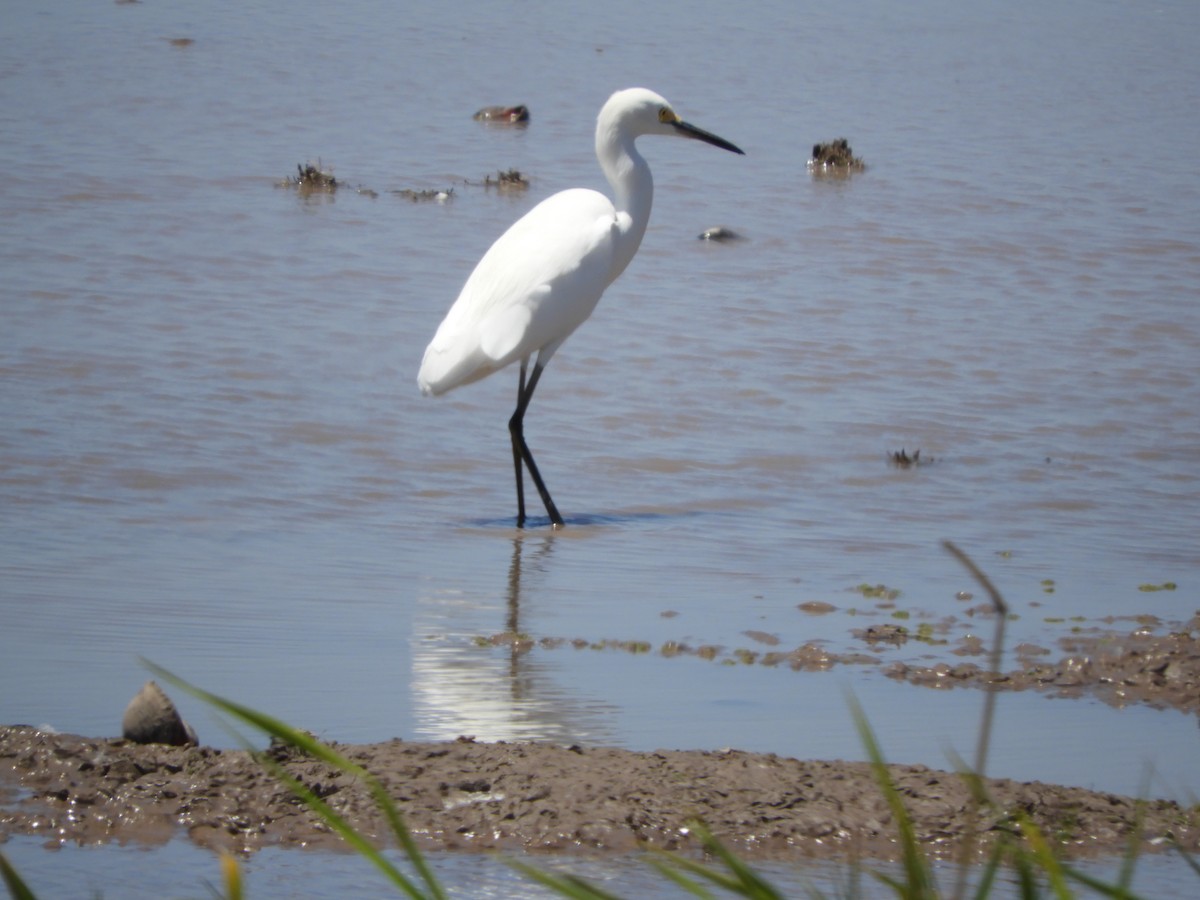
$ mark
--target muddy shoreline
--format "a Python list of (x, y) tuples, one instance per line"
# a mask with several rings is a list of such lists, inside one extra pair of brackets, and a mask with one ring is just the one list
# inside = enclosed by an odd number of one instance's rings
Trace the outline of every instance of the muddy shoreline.
[[(701, 818), (721, 839), (750, 857), (843, 856), (894, 857), (895, 824), (867, 763), (808, 761), (736, 750), (631, 752), (622, 749), (527, 743), (485, 743), (462, 737), (455, 742), (390, 742), (334, 747), (377, 777), (394, 797), (419, 841), (428, 849), (627, 852), (644, 846), (696, 851), (688, 823)], [(247, 752), (203, 747), (180, 747), (52, 733), (25, 726), (0, 726), (0, 844), (12, 835), (41, 835), (49, 846), (112, 842), (157, 844), (183, 834), (202, 845), (247, 853), (266, 846), (340, 848), (340, 842)], [(919, 839), (931, 852), (951, 854), (968, 835), (982, 835), (982, 848), (1013, 827), (1013, 814), (1029, 816), (1065, 853), (1123, 852), (1136, 834), (1148, 850), (1177, 842), (1191, 852), (1200, 852), (1200, 806), (1125, 797), (1078, 788), (999, 779), (986, 782), (995, 807), (979, 814), (960, 775), (914, 765), (891, 765), (891, 775), (905, 800)], [(1195, 713), (1200, 710), (1200, 615), (1165, 634), (1107, 632), (1072, 636), (1062, 646), (1070, 655), (1053, 664), (1033, 649), (1019, 654), (1021, 669), (994, 674), (971, 662), (916, 665), (894, 662), (883, 672), (921, 686), (1053, 691), (1067, 697), (1094, 695), (1118, 705), (1141, 703)], [(386, 828), (363, 785), (325, 764), (283, 747), (269, 751), (284, 768), (362, 831), (383, 841)], [(845, 658), (805, 645), (775, 661), (801, 670), (861, 662), (861, 653)]]
[[(419, 842), (427, 849), (625, 852), (648, 846), (680, 850), (698, 850), (687, 826), (702, 818), (721, 839), (752, 858), (838, 857), (852, 854), (881, 860), (895, 856), (895, 828), (885, 800), (865, 763), (799, 760), (734, 750), (641, 752), (532, 743), (481, 743), (466, 738), (446, 743), (389, 742), (335, 747), (378, 777), (398, 803)], [(112, 842), (158, 844), (183, 834), (203, 846), (247, 853), (266, 846), (338, 848), (341, 843), (247, 752), (200, 747), (173, 747), (42, 732), (26, 726), (0, 727), (0, 842), (16, 834), (44, 836), (47, 846)], [(1148, 849), (1176, 840), (1192, 852), (1200, 851), (1200, 809), (1186, 809), (1170, 801), (1145, 802), (1090, 790), (1000, 779), (987, 782), (996, 807), (978, 818), (961, 777), (921, 766), (892, 765), (890, 771), (912, 815), (919, 839), (931, 852), (950, 854), (973, 829), (986, 844), (1013, 827), (1013, 813), (1028, 814), (1065, 853), (1122, 852), (1136, 832)], [(382, 840), (386, 830), (363, 785), (321, 762), (287, 749), (269, 751), (287, 770), (361, 830)]]

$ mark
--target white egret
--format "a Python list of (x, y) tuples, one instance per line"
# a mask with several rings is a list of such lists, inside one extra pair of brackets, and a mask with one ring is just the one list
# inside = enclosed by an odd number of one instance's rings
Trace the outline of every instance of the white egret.
[[(737, 146), (682, 120), (663, 97), (647, 89), (633, 88), (614, 93), (603, 106), (596, 122), (595, 149), (599, 164), (614, 192), (614, 200), (590, 189), (567, 189), (541, 202), (509, 228), (480, 260), (425, 351), (417, 381), (425, 395), (437, 395), (480, 379), (517, 361), (520, 365), (517, 406), (509, 422), (518, 500), (517, 527), (525, 526), (523, 467), (528, 469), (554, 528), (564, 523), (540, 475), (523, 434), (523, 418), (545, 366), (569, 335), (590, 316), (605, 289), (623, 272), (637, 252), (646, 229), (652, 205), (653, 183), (650, 168), (635, 146), (635, 140), (642, 135), (672, 135), (697, 139), (741, 155)], [(528, 365), (536, 352), (532, 372), (527, 378)]]

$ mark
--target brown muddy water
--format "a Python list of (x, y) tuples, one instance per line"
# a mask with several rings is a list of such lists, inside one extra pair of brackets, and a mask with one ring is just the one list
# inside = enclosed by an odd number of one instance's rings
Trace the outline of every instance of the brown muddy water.
[[(0, 720), (89, 735), (116, 734), (124, 705), (146, 678), (139, 656), (335, 741), (533, 739), (640, 750), (737, 748), (805, 759), (862, 759), (845, 692), (859, 696), (892, 761), (936, 766), (974, 746), (981, 692), (932, 690), (886, 677), (890, 666), (960, 665), (992, 634), (979, 587), (939, 545), (952, 538), (985, 568), (1012, 606), (1005, 671), (1077, 655), (1063, 640), (1179, 629), (1200, 609), (1200, 176), (1195, 4), (966, 7), (865, 3), (829, 8), (672, 4), (513, 16), (468, 2), (452, 16), (372, 2), (324, 8), (72, 3), (11, 9), (0, 54), (0, 202)], [(657, 181), (656, 207), (639, 257), (547, 369), (526, 432), (568, 528), (517, 530), (506, 432), (517, 376), (507, 372), (434, 402), (419, 397), (414, 376), (423, 348), (475, 261), (508, 223), (555, 189), (603, 185), (591, 151), (594, 115), (611, 90), (640, 83), (661, 92), (688, 118), (739, 144), (743, 159), (680, 142), (642, 142)], [(1028, 691), (1000, 696), (989, 775), (1193, 802), (1200, 789), (1196, 714), (1131, 699)], [(50, 854), (14, 839), (4, 849), (67, 897), (90, 870), (155, 897), (154, 859), (113, 849)], [(842, 136), (869, 165), (847, 178), (814, 178), (804, 166), (812, 145)], [(812, 671), (762, 661), (807, 646), (879, 660)], [(335, 894), (285, 853), (255, 870), (266, 895), (296, 870), (314, 895)], [(303, 193), (275, 185), (308, 162), (335, 173), (338, 190)], [(472, 120), (475, 109), (525, 104), (529, 125), (505, 129)], [(234, 744), (204, 709), (179, 701), (206, 744)], [(487, 191), (484, 179), (515, 168), (531, 181), (522, 192)], [(904, 625), (909, 641), (864, 641), (860, 631)], [(695, 239), (717, 225), (745, 238), (726, 243)], [(482, 869), (448, 862), (472, 886)], [(523, 653), (494, 635), (525, 636)], [(901, 448), (921, 464), (893, 465)]]

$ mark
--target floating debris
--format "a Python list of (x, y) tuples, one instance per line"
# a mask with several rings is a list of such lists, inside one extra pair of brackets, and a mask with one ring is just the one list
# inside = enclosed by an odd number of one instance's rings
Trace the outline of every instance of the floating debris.
[(843, 137), (827, 143), (818, 143), (813, 146), (812, 157), (808, 163), (808, 168), (813, 171), (847, 173), (851, 171), (862, 171), (867, 167), (862, 159), (854, 156), (848, 141)]
[(822, 601), (809, 601), (798, 604), (797, 608), (801, 611), (810, 614), (817, 615), (821, 615), (836, 611), (837, 607), (830, 603)]
[(183, 37), (179, 37), (175, 38), (166, 38), (173, 47), (187, 47), (193, 45), (195, 42), (193, 38)]
[(900, 596), (901, 592), (899, 589), (891, 588), (883, 584), (872, 585), (867, 583), (862, 583), (848, 590), (861, 594), (866, 599), (880, 599), (888, 601), (894, 600)]
[(856, 637), (870, 644), (886, 643), (898, 646), (903, 644), (908, 640), (909, 634), (907, 629), (903, 626), (889, 623), (875, 626), (871, 626), (864, 630), (855, 630), (851, 633)]
[(316, 167), (309, 163), (303, 165), (297, 164), (297, 175), (288, 177), (278, 183), (278, 187), (291, 187), (307, 192), (334, 192), (339, 185), (337, 180), (330, 171), (324, 171), (319, 159)]
[(529, 188), (529, 180), (520, 172), (514, 168), (506, 171), (498, 171), (497, 177), (493, 179), (490, 175), (486, 176), (483, 183), (486, 188), (494, 188), (504, 191), (520, 191)]
[(452, 198), (454, 193), (453, 188), (443, 189), (413, 190), (409, 189), (395, 190), (391, 192), (414, 202), (425, 202), (432, 201), (440, 203), (444, 203)]
[(147, 682), (129, 703), (123, 716), (122, 729), (124, 738), (135, 743), (144, 744), (156, 743), (177, 746), (197, 745), (198, 741), (194, 730), (182, 719), (173, 703), (157, 684), (152, 680)]
[(527, 124), (530, 118), (529, 109), (523, 105), (513, 106), (488, 106), (477, 111), (473, 116), (475, 120), (498, 124)]
[(910, 457), (906, 451), (903, 447), (900, 451), (888, 453), (889, 460), (892, 464), (900, 468), (907, 468), (917, 466), (922, 464), (920, 458), (920, 449), (916, 450)]
[(723, 242), (734, 241), (743, 239), (742, 235), (730, 229), (720, 226), (717, 226), (706, 229), (698, 235), (698, 239), (709, 241)]

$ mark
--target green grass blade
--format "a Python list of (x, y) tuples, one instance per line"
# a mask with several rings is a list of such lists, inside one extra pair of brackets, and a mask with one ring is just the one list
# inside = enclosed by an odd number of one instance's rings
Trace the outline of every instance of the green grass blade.
[(222, 852), (220, 862), (225, 890), (225, 900), (243, 900), (244, 896), (241, 868), (237, 859), (231, 854), (227, 852)]
[(330, 807), (289, 776), (274, 762), (260, 755), (258, 760), (279, 777), (319, 815), (359, 852), (377, 865), (391, 881), (411, 896), (439, 900), (446, 900), (445, 893), (404, 824), (399, 811), (381, 783), (367, 771), (316, 739), (274, 717), (201, 689), (153, 663), (143, 659), (141, 663), (162, 679), (223, 712), (317, 759), (322, 760), (365, 784), (428, 892), (424, 894), (402, 873), (377, 851), (371, 843), (337, 815)]
[(902, 859), (907, 881), (903, 889), (898, 891), (902, 896), (926, 898), (939, 896), (929, 863), (916, 838), (915, 828), (899, 793), (892, 781), (886, 762), (863, 709), (853, 694), (848, 694), (848, 702), (877, 783), (884, 795), (896, 824), (902, 851)]
[(715, 896), (702, 885), (688, 878), (675, 867), (678, 860), (667, 857), (662, 859), (652, 857), (649, 862), (662, 876), (668, 879), (692, 895), (703, 900), (715, 900)]
[(706, 880), (731, 893), (738, 893), (741, 888), (739, 881), (734, 877), (697, 861), (684, 857), (667, 855), (664, 850), (659, 860), (664, 866), (673, 867), (678, 871), (682, 870)]
[(1020, 815), (1017, 821), (1019, 827), (1030, 849), (1033, 859), (1049, 881), (1049, 886), (1059, 900), (1071, 900), (1072, 894), (1066, 882), (1066, 877), (1060, 862), (1054, 854), (1039, 828), (1026, 815)]
[(537, 868), (519, 860), (506, 860), (507, 864), (531, 880), (536, 882), (562, 896), (579, 900), (623, 900), (617, 895), (612, 894), (597, 887), (581, 877), (569, 873), (561, 875)]
[(1190, 855), (1176, 839), (1172, 837), (1170, 842), (1172, 847), (1176, 850), (1186, 863), (1199, 878), (1200, 876), (1200, 865), (1194, 857)]
[(1118, 883), (1111, 885), (1085, 873), (1068, 866), (1064, 866), (1063, 870), (1067, 878), (1084, 886), (1101, 896), (1112, 898), (1116, 900), (1139, 900), (1139, 896), (1131, 891), (1128, 887)]
[(784, 900), (783, 895), (772, 885), (764, 879), (751, 867), (719, 841), (703, 822), (692, 822), (692, 827), (701, 840), (705, 850), (720, 859), (736, 879), (739, 889), (743, 896), (760, 900)]
[(1001, 841), (994, 846), (984, 867), (974, 894), (976, 900), (986, 900), (990, 895), (1005, 852), (1005, 843)]
[(13, 900), (36, 900), (35, 895), (22, 879), (3, 853), (0, 853), (0, 873), (12, 899)]
[(259, 761), (270, 774), (285, 785), (315, 813), (357, 853), (374, 864), (391, 883), (415, 900), (427, 900), (427, 896), (406, 876), (398, 869), (363, 835), (305, 785), (291, 776), (275, 760), (259, 755)]

